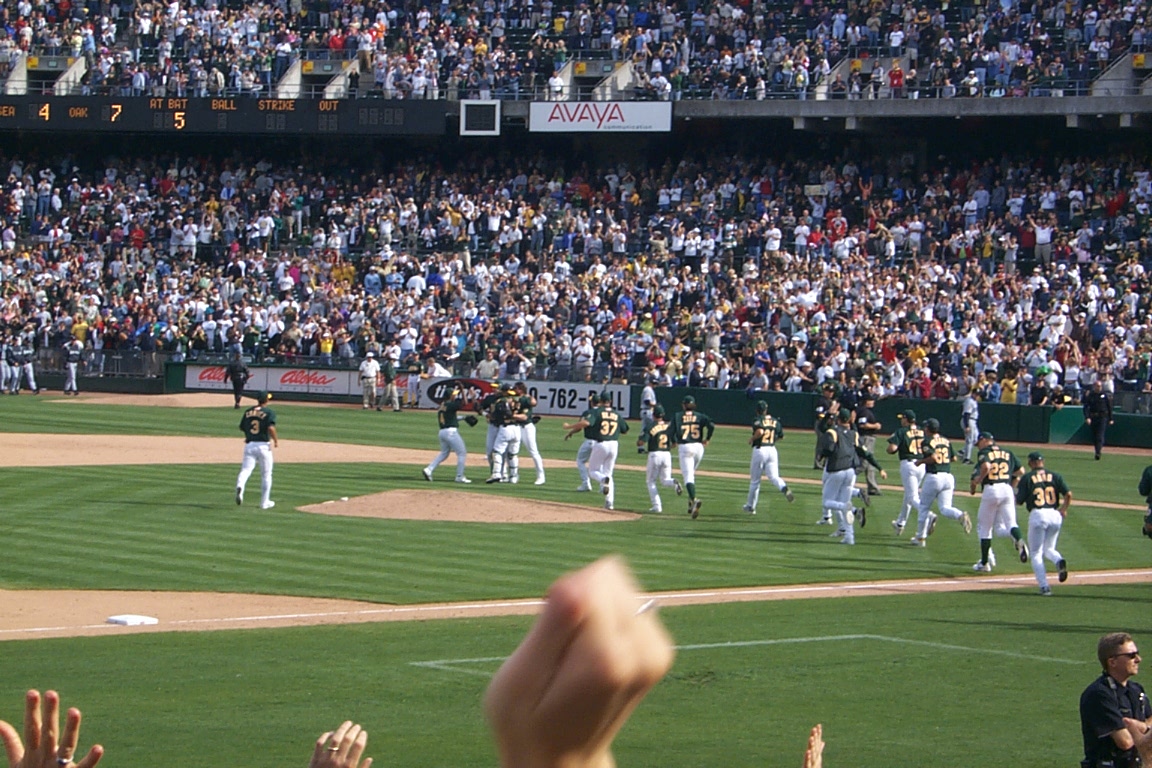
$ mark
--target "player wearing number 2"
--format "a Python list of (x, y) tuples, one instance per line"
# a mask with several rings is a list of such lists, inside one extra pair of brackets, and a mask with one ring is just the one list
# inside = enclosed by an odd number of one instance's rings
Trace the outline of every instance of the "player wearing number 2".
[(269, 498), (272, 486), (273, 464), (272, 446), (278, 447), (275, 412), (265, 406), (272, 396), (264, 391), (257, 393), (257, 405), (244, 411), (239, 427), (245, 437), (245, 446), (241, 469), (237, 481), (235, 498), (237, 506), (243, 503), (245, 486), (257, 463), (260, 464), (262, 476), (261, 481), (262, 498), (260, 509), (270, 509), (276, 504)]
[(710, 417), (696, 410), (696, 402), (693, 396), (689, 395), (682, 399), (682, 410), (673, 417), (672, 426), (678, 448), (678, 456), (683, 485), (687, 489), (689, 497), (688, 513), (693, 519), (697, 519), (702, 503), (696, 496), (695, 473), (704, 456), (704, 449), (712, 437), (715, 427), (714, 423)]
[(746, 503), (742, 510), (755, 515), (762, 478), (766, 476), (769, 480), (790, 502), (794, 501), (794, 495), (779, 475), (779, 463), (776, 442), (784, 438), (784, 431), (778, 420), (768, 413), (768, 403), (757, 400), (753, 431), (748, 443), (753, 447), (750, 471), (750, 486)]
[(1043, 455), (1038, 452), (1031, 452), (1028, 457), (1029, 472), (1022, 478), (1016, 492), (1016, 502), (1024, 504), (1029, 511), (1028, 542), (1031, 552), (1031, 564), (1042, 595), (1051, 595), (1044, 563), (1045, 558), (1053, 562), (1058, 570), (1058, 581), (1062, 583), (1066, 581), (1068, 573), (1067, 564), (1056, 548), (1057, 540), (1073, 496), (1062, 476), (1045, 469)]
[(1016, 521), (1015, 487), (1023, 471), (1016, 457), (1009, 451), (997, 445), (993, 435), (988, 432), (980, 432), (977, 445), (979, 451), (976, 468), (971, 478), (970, 492), (975, 495), (978, 484), (983, 487), (977, 521), (977, 529), (981, 545), (981, 560), (973, 566), (973, 570), (987, 572), (992, 570), (995, 560), (990, 550), (993, 534), (1004, 537), (1012, 536), (1021, 562), (1029, 562), (1028, 550)]
[(652, 410), (652, 424), (644, 431), (645, 447), (647, 455), (647, 469), (646, 482), (651, 502), (650, 513), (662, 513), (662, 502), (659, 492), (659, 486), (673, 487), (677, 495), (684, 493), (680, 482), (673, 479), (670, 449), (675, 440), (675, 434), (667, 420), (663, 406), (656, 404)]
[(920, 494), (917, 534), (910, 541), (911, 545), (924, 547), (928, 536), (934, 531), (937, 517), (930, 509), (934, 501), (937, 505), (941, 515), (960, 521), (966, 533), (970, 533), (972, 526), (969, 514), (952, 506), (955, 484), (955, 479), (950, 470), (950, 465), (956, 458), (953, 448), (948, 439), (939, 434), (940, 424), (936, 419), (929, 418), (924, 424), (925, 438), (922, 444), (922, 455), (917, 461), (926, 468), (926, 474)]

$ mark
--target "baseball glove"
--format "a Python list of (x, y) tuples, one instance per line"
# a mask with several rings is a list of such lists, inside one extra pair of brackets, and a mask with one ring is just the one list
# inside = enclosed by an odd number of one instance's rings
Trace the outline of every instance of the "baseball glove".
[(1142, 531), (1144, 535), (1149, 536), (1147, 537), (1152, 538), (1152, 511), (1150, 511), (1148, 515), (1145, 517)]
[(540, 416), (535, 415), (531, 417), (531, 421), (534, 425), (540, 422), (541, 418)]
[(474, 427), (478, 422), (478, 418), (474, 415), (468, 415), (464, 417), (464, 421), (469, 425), (467, 426)]

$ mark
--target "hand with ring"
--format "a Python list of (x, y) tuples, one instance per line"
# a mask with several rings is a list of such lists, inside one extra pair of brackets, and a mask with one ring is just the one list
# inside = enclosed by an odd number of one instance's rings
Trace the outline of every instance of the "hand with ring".
[(81, 711), (73, 707), (67, 711), (65, 727), (61, 737), (59, 726), (59, 714), (60, 698), (57, 692), (50, 690), (42, 697), (38, 690), (31, 690), (26, 694), (23, 743), (15, 727), (0, 719), (0, 739), (4, 744), (10, 768), (93, 768), (100, 760), (105, 752), (100, 745), (93, 746), (79, 762), (74, 762), (79, 735)]
[(310, 764), (310, 768), (371, 768), (372, 758), (361, 759), (366, 747), (368, 736), (361, 726), (345, 720), (334, 732), (326, 732), (318, 738)]

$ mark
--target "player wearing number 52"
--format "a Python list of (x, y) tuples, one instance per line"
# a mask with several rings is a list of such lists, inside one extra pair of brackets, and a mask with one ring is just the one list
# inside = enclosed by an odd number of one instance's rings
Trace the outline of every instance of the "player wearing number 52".
[(704, 449), (711, 439), (715, 428), (713, 420), (708, 416), (696, 410), (696, 401), (692, 395), (686, 395), (682, 401), (682, 410), (674, 415), (672, 423), (673, 430), (678, 447), (678, 458), (683, 483), (689, 496), (687, 513), (694, 519), (698, 517), (702, 502), (696, 496), (695, 473), (704, 456)]
[(916, 462), (925, 468), (926, 474), (920, 494), (917, 534), (909, 542), (914, 546), (925, 547), (928, 536), (935, 530), (937, 515), (930, 510), (934, 501), (943, 516), (959, 521), (967, 534), (971, 532), (972, 524), (968, 514), (952, 505), (955, 488), (955, 479), (949, 468), (956, 457), (951, 443), (939, 433), (941, 427), (937, 419), (929, 418), (924, 422), (925, 438), (922, 444), (922, 455)]
[(993, 535), (1013, 538), (1021, 562), (1029, 562), (1028, 551), (1017, 523), (1014, 490), (1023, 470), (1014, 454), (996, 444), (994, 437), (990, 432), (981, 432), (977, 444), (978, 452), (977, 465), (970, 482), (970, 493), (975, 494), (978, 485), (983, 487), (977, 519), (977, 529), (981, 547), (981, 560), (973, 566), (973, 570), (987, 572), (991, 571), (996, 560), (990, 549)]
[(1028, 544), (1031, 551), (1031, 564), (1042, 595), (1051, 595), (1044, 563), (1045, 558), (1054, 563), (1058, 570), (1058, 581), (1062, 583), (1067, 580), (1067, 563), (1056, 548), (1057, 540), (1073, 496), (1061, 474), (1045, 470), (1043, 455), (1037, 451), (1028, 454), (1028, 464), (1030, 471), (1023, 476), (1018, 487), (1016, 497), (1017, 503), (1023, 503), (1029, 511)]
[(245, 437), (245, 445), (241, 469), (237, 480), (235, 498), (237, 506), (243, 503), (245, 486), (257, 463), (261, 466), (261, 509), (270, 509), (276, 505), (270, 498), (273, 472), (273, 461), (272, 446), (278, 447), (275, 413), (266, 405), (271, 398), (270, 393), (262, 391), (256, 394), (258, 404), (244, 411), (239, 427)]

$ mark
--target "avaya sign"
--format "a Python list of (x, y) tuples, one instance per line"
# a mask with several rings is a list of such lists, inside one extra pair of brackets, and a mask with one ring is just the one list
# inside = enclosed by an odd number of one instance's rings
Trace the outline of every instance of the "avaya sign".
[(530, 106), (529, 131), (536, 132), (581, 133), (634, 132), (671, 132), (672, 102), (532, 102)]

